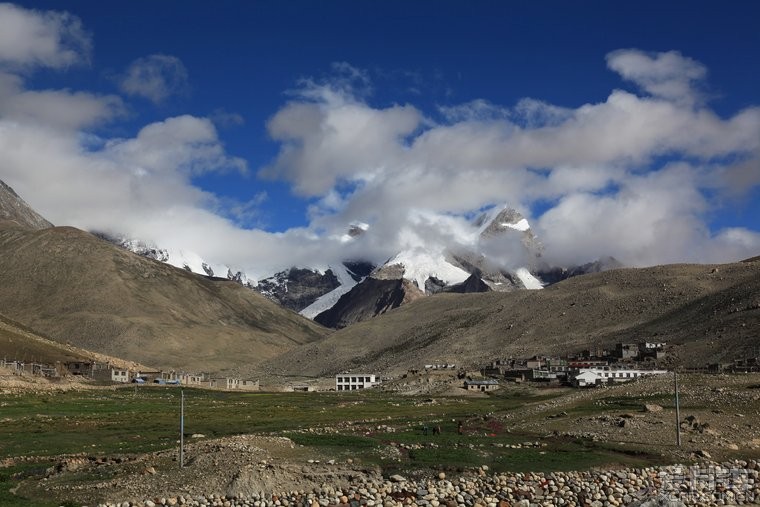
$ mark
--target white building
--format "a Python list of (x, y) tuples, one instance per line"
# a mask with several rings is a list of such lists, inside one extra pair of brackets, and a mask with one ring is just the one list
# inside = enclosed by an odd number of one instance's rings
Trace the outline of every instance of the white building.
[(601, 368), (595, 368), (581, 369), (577, 370), (571, 374), (571, 379), (574, 385), (578, 387), (584, 387), (613, 382), (623, 382), (632, 381), (645, 376), (668, 374), (667, 370), (642, 370), (625, 368), (603, 367)]
[(363, 389), (372, 387), (378, 384), (379, 382), (374, 374), (350, 373), (342, 373), (335, 376), (336, 384), (336, 391), (342, 391)]

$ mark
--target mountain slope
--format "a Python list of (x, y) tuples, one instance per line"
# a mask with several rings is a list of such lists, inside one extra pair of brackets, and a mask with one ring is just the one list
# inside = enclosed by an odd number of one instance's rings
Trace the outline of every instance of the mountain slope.
[(6, 316), (41, 332), (58, 341), (155, 366), (180, 368), (199, 371), (219, 371), (227, 368), (247, 366), (281, 353), (297, 345), (322, 338), (328, 331), (233, 281), (216, 281), (136, 255), (83, 231), (68, 227), (33, 230), (5, 222), (0, 228), (0, 305)]
[(708, 362), (732, 359), (756, 353), (760, 343), (760, 261), (721, 265), (672, 265), (641, 269), (620, 269), (570, 278), (540, 291), (491, 292), (478, 294), (438, 294), (418, 300), (373, 319), (355, 324), (339, 331), (320, 342), (301, 347), (260, 366), (263, 371), (278, 371), (309, 375), (326, 375), (353, 368), (367, 371), (400, 373), (430, 362), (447, 362), (462, 365), (472, 365), (507, 356), (525, 357), (537, 354), (559, 354), (601, 346), (610, 347), (619, 342), (654, 340), (677, 344), (677, 352), (683, 364), (702, 366)]
[(43, 229), (53, 225), (36, 212), (22, 199), (17, 195), (15, 191), (0, 179), (0, 222), (5, 221), (13, 222), (19, 225), (33, 229)]
[(425, 296), (415, 285), (405, 279), (380, 279), (369, 277), (362, 282), (356, 285), (339, 299), (335, 305), (315, 317), (315, 321), (328, 327), (340, 329), (354, 323), (374, 317), (413, 300)]
[(95, 361), (103, 363), (109, 363), (115, 367), (135, 370), (142, 367), (137, 363), (89, 351), (69, 345), (56, 342), (40, 335), (20, 324), (0, 314), (0, 356), (9, 361), (20, 361), (26, 363), (38, 363), (53, 364), (57, 362), (76, 361)]

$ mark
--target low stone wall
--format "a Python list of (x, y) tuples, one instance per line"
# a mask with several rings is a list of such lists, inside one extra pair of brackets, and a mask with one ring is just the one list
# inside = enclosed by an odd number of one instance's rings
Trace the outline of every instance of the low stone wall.
[(522, 507), (563, 505), (568, 506), (631, 506), (648, 507), (659, 506), (746, 504), (760, 501), (759, 464), (754, 461), (736, 461), (724, 463), (705, 462), (691, 467), (679, 465), (603, 471), (536, 473), (506, 473), (490, 474), (485, 466), (472, 473), (453, 479), (447, 479), (444, 473), (428, 480), (408, 480), (398, 474), (385, 479), (361, 475), (348, 487), (338, 487), (325, 484), (310, 491), (260, 492), (235, 495), (211, 494), (194, 497), (162, 497), (102, 504), (101, 507), (154, 507), (158, 505), (170, 505), (236, 507), (283, 507), (298, 506), (321, 507), (335, 506), (400, 507)]

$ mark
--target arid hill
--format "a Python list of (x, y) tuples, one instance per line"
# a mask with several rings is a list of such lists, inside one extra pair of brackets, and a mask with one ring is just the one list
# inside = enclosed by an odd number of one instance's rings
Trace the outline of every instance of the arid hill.
[(102, 363), (108, 363), (118, 368), (133, 369), (144, 369), (143, 365), (133, 362), (56, 342), (40, 335), (32, 330), (0, 314), (0, 357), (8, 361), (20, 361), (24, 363), (40, 363), (53, 365), (57, 362), (76, 361), (94, 361)]
[(213, 372), (233, 367), (247, 366), (282, 353), (295, 346), (322, 338), (329, 332), (316, 324), (274, 303), (235, 282), (211, 280), (131, 253), (81, 230), (69, 227), (59, 227), (36, 230), (7, 221), (0, 223), (0, 308), (5, 316), (60, 342), (154, 366)]
[(0, 179), (0, 222), (7, 221), (32, 229), (42, 229), (54, 226), (35, 211), (9, 186)]
[(439, 294), (418, 300), (373, 319), (350, 326), (317, 343), (308, 344), (261, 365), (262, 371), (306, 375), (325, 375), (347, 370), (397, 373), (433, 362), (446, 362), (467, 366), (502, 357), (523, 357), (535, 354), (561, 354), (599, 346), (610, 347), (616, 343), (652, 340), (674, 344), (677, 360), (686, 365), (699, 365), (757, 354), (760, 346), (760, 262), (755, 260), (725, 265), (670, 265), (639, 269), (620, 269), (570, 278), (543, 290), (473, 294)]

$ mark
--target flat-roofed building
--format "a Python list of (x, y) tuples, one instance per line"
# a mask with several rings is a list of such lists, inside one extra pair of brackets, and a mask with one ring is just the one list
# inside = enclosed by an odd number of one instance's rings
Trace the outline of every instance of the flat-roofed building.
[(379, 382), (374, 374), (356, 373), (344, 373), (340, 374), (337, 374), (335, 378), (336, 384), (336, 391), (342, 391), (363, 389), (370, 388), (378, 384)]

